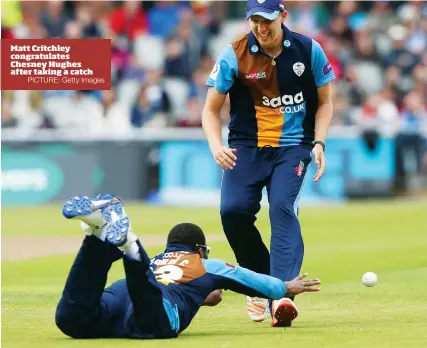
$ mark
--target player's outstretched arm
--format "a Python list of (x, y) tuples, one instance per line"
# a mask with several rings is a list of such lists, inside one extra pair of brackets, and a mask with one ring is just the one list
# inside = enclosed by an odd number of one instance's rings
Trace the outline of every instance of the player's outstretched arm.
[(290, 281), (284, 282), (277, 278), (254, 272), (245, 268), (231, 265), (217, 259), (202, 260), (208, 273), (210, 273), (216, 284), (216, 288), (227, 289), (249, 296), (253, 296), (267, 298), (275, 300), (280, 299), (286, 296), (293, 296), (305, 292), (316, 292), (321, 289), (315, 287), (321, 283), (319, 279), (304, 280), (307, 274), (301, 275)]
[(304, 280), (306, 273), (288, 282), (284, 282), (277, 278), (262, 274), (257, 273), (245, 268), (228, 264), (216, 259), (210, 259), (208, 260), (203, 260), (207, 272), (211, 274), (217, 288), (228, 289), (249, 296), (254, 296), (272, 299), (280, 299), (286, 296), (293, 296), (305, 292), (311, 292), (320, 291), (315, 286), (320, 284), (320, 280), (316, 279)]

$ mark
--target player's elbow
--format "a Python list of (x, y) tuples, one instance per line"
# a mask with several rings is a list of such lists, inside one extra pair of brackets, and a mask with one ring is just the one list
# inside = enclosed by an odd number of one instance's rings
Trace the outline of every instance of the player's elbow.
[(205, 124), (212, 120), (219, 119), (220, 111), (210, 105), (206, 104), (203, 109), (202, 114), (202, 124), (205, 123)]
[(66, 317), (56, 315), (55, 320), (56, 325), (61, 332), (66, 335), (72, 338), (83, 338), (78, 333), (76, 329), (75, 328), (75, 324), (73, 324), (73, 321)]
[(79, 339), (84, 339), (95, 338), (99, 337), (99, 336), (95, 327), (98, 324), (95, 322), (93, 323), (80, 320), (72, 316), (65, 316), (56, 314), (55, 319), (55, 323), (59, 330), (64, 334), (72, 338)]

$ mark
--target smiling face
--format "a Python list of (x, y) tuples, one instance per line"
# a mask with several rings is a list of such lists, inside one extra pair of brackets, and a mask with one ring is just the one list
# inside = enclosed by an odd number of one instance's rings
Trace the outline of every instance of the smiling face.
[(287, 15), (286, 11), (282, 13), (274, 20), (269, 20), (259, 15), (255, 15), (249, 18), (250, 28), (263, 49), (268, 49), (277, 48), (277, 46), (282, 39), (282, 34), (281, 25)]

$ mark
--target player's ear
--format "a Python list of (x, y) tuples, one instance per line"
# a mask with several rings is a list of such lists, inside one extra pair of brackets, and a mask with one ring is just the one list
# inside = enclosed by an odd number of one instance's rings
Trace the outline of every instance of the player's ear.
[(203, 252), (202, 248), (198, 247), (196, 251), (197, 251), (197, 255), (198, 253), (200, 257), (203, 258)]
[(288, 13), (285, 9), (280, 15), (281, 15), (281, 19), (283, 23), (286, 19), (288, 15)]
[(197, 250), (197, 252), (202, 259), (206, 259), (208, 258), (207, 255), (206, 251), (202, 248), (199, 247)]

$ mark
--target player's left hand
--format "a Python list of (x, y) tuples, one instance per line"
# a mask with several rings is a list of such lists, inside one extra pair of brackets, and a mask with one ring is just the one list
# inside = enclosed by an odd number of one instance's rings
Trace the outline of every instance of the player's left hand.
[(307, 272), (303, 274), (296, 277), (292, 280), (290, 281), (284, 282), (286, 287), (286, 296), (295, 296), (301, 293), (306, 292), (316, 292), (320, 291), (320, 287), (314, 287), (321, 284), (321, 280), (317, 278), (306, 280), (303, 279), (307, 276)]
[(314, 154), (314, 159), (317, 166), (317, 171), (314, 177), (314, 182), (318, 182), (320, 180), (324, 173), (326, 165), (326, 161), (324, 153), (323, 148), (320, 144), (316, 144), (313, 148), (312, 151), (313, 156)]

